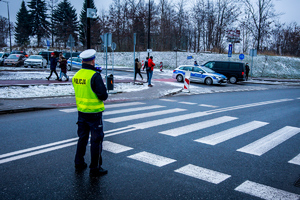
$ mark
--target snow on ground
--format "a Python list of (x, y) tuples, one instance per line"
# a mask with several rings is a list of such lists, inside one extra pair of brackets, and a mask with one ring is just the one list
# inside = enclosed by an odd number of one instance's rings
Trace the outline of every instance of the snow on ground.
[[(48, 85), (41, 85), (25, 87), (18, 86), (0, 87), (0, 98), (12, 99), (17, 98), (25, 98), (42, 97), (57, 96), (61, 96), (74, 95), (74, 90), (72, 84), (66, 84), (62, 85), (56, 84), (52, 84)], [(48, 75), (49, 77), (49, 72), (41, 71), (32, 71), (14, 72), (0, 71), (0, 80), (45, 80)], [(132, 92), (144, 90), (148, 88), (147, 84), (141, 85), (136, 85), (132, 83), (118, 83), (114, 85), (114, 92)], [(120, 76), (114, 76), (115, 79), (132, 79), (132, 77)], [(71, 79), (75, 73), (75, 72), (71, 71), (67, 73)], [(55, 79), (55, 74), (50, 78)]]
[[(275, 56), (258, 56), (253, 59), (254, 63), (252, 73), (254, 77), (294, 78), (300, 78), (300, 58), (296, 58)], [(8, 87), (0, 87), (0, 98), (23, 98), (36, 97), (57, 96), (74, 95), (74, 90), (71, 84), (63, 85), (50, 84), (49, 86), (41, 85), (37, 86), (21, 87), (12, 86)], [(18, 68), (0, 67), (0, 80), (29, 80), (44, 79), (49, 75), (49, 71), (39, 71), (35, 69)], [(150, 54), (154, 57), (154, 62), (156, 63), (155, 74), (163, 79), (172, 77), (172, 73), (175, 68), (176, 62), (176, 52), (154, 52)], [(199, 64), (203, 64), (208, 61), (215, 60), (228, 60), (227, 54), (194, 53), (184, 52), (177, 52), (177, 66), (187, 64), (193, 64), (194, 60), (197, 60)], [(112, 69), (112, 63), (114, 63), (113, 69), (124, 68), (133, 69), (134, 58), (132, 52), (117, 52), (113, 54), (109, 52), (108, 57), (108, 68)], [(115, 85), (114, 92), (130, 92), (144, 90), (148, 89), (147, 84), (141, 85), (135, 85), (131, 83), (120, 83)], [(191, 86), (192, 93), (208, 93), (215, 92), (216, 88), (212, 89), (208, 88), (202, 88)], [(96, 63), (105, 68), (105, 61), (103, 53), (97, 53)], [(182, 89), (182, 83), (165, 82), (179, 88), (168, 91), (164, 91), (164, 93), (175, 93)], [(147, 52), (137, 52), (136, 56), (140, 61), (144, 61), (147, 55)], [(134, 77), (114, 76), (114, 79), (132, 79)], [(237, 54), (233, 54), (231, 61), (240, 61)], [(220, 86), (219, 91), (231, 91), (232, 89)], [(251, 64), (251, 58), (247, 54), (244, 61)], [(163, 62), (164, 67), (163, 72), (159, 72), (160, 62)], [(243, 91), (248, 90), (254, 90), (254, 88), (244, 86)], [(76, 73), (73, 71), (69, 71), (68, 74), (71, 77)], [(187, 56), (192, 56), (195, 58), (188, 61)], [(54, 80), (55, 76), (53, 73), (52, 77)], [(280, 83), (272, 83), (276, 85)]]

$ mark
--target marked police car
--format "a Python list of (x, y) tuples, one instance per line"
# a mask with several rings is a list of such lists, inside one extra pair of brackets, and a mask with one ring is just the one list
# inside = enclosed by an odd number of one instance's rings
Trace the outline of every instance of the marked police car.
[[(81, 69), (82, 67), (82, 59), (78, 57), (72, 57), (72, 69)], [(70, 72), (71, 68), (71, 59), (70, 57), (67, 61), (67, 68)], [(102, 69), (97, 63), (95, 67), (99, 69), (99, 71), (102, 71)]]
[(191, 72), (190, 79), (191, 82), (197, 82), (204, 83), (208, 85), (215, 84), (225, 84), (227, 83), (227, 79), (224, 75), (217, 73), (214, 71), (206, 67), (202, 66), (196, 66), (186, 65), (182, 65), (175, 69), (173, 72), (172, 78), (177, 79), (178, 82), (183, 82), (185, 75), (186, 72), (189, 71)]

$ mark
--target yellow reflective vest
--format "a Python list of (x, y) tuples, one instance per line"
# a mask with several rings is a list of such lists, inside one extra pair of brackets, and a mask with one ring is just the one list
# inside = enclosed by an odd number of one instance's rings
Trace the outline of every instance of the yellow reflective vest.
[(78, 111), (85, 113), (95, 113), (104, 111), (105, 109), (103, 101), (101, 101), (93, 91), (91, 87), (91, 80), (96, 71), (88, 69), (80, 69), (74, 76), (72, 79), (72, 83), (75, 91), (75, 95), (77, 107)]

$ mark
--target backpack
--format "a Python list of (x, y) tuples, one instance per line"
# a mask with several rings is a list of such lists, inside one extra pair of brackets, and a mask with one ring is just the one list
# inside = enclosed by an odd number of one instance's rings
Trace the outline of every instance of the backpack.
[(137, 68), (140, 69), (141, 69), (142, 65), (141, 62), (137, 62)]

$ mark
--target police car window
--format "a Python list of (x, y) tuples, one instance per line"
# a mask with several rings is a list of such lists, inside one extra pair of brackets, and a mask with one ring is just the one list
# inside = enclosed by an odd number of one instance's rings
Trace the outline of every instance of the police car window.
[(185, 70), (188, 71), (192, 71), (193, 67), (185, 67), (184, 71)]
[(178, 69), (183, 70), (184, 70), (184, 67), (181, 67)]
[(200, 69), (201, 68), (195, 67), (193, 69), (194, 72), (199, 72), (200, 73), (204, 71)]

